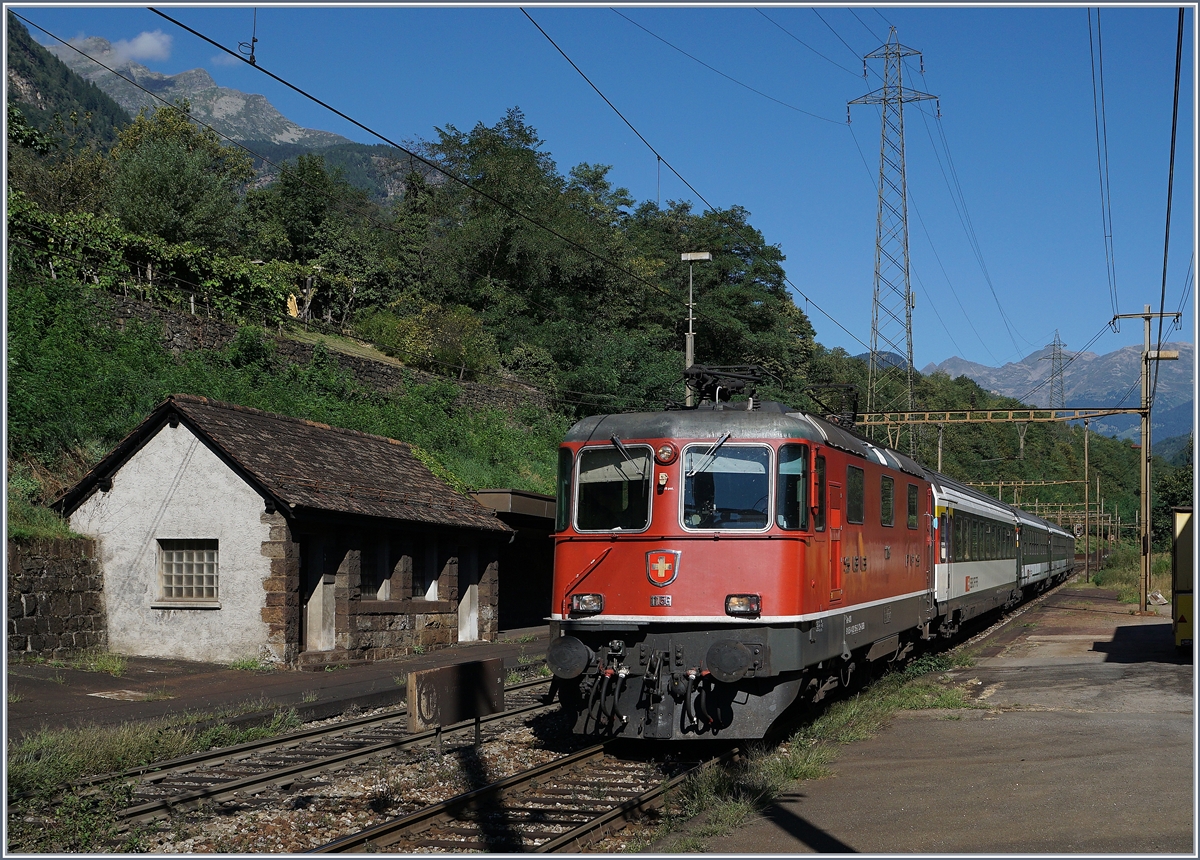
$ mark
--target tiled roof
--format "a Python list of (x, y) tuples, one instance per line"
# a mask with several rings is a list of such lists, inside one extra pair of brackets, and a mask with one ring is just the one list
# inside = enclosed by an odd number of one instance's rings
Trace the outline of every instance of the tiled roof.
[[(501, 532), (510, 530), (490, 511), (472, 499), (459, 495), (414, 456), (408, 444), (387, 438), (189, 395), (172, 395), (144, 423), (65, 498), (82, 490), (90, 477), (95, 481), (114, 472), (132, 451), (122, 452), (140, 431), (147, 439), (173, 412), (283, 505), (291, 509), (310, 509)], [(70, 509), (82, 501), (81, 497), (66, 504)]]

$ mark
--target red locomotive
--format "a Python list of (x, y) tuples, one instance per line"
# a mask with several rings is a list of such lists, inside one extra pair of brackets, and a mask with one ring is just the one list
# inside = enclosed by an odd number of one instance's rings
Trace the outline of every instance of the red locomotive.
[[(718, 376), (710, 374), (710, 400), (699, 408), (588, 417), (571, 428), (560, 450), (554, 584), (548, 661), (579, 733), (660, 739), (759, 737), (801, 695), (817, 700), (870, 661), (904, 656), (918, 638), (952, 634), (964, 617), (1009, 604), (1067, 574), (1074, 556), (1069, 534), (929, 470), (901, 453), (878, 446), (830, 421), (771, 402), (721, 403)], [(1043, 555), (1021, 557), (1021, 531)]]

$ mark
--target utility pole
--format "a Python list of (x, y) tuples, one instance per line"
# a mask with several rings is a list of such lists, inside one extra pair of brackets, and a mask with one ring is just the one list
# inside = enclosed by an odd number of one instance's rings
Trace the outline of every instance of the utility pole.
[(1088, 448), (1089, 434), (1089, 419), (1084, 419), (1084, 452), (1085, 456), (1084, 473), (1084, 485), (1085, 491), (1084, 514), (1085, 560), (1085, 583), (1090, 581), (1090, 546), (1088, 512), (1090, 503), (1088, 474), (1089, 464)]
[[(903, 353), (906, 361), (907, 411), (914, 406), (913, 378), (912, 313), (915, 297), (911, 290), (908, 232), (903, 106), (905, 102), (936, 99), (934, 95), (903, 87), (902, 58), (920, 56), (920, 52), (900, 44), (893, 26), (885, 45), (864, 56), (864, 79), (869, 59), (883, 59), (882, 87), (847, 103), (847, 118), (850, 122), (849, 105), (879, 104), (882, 115), (872, 317), (867, 404), (868, 413), (882, 409), (883, 377), (895, 368), (895, 359), (883, 357), (883, 352)], [(914, 453), (915, 440), (911, 426), (909, 432), (910, 455)]]
[(1140, 435), (1141, 447), (1139, 516), (1141, 531), (1141, 580), (1139, 589), (1140, 599), (1139, 612), (1146, 612), (1151, 572), (1151, 554), (1152, 526), (1151, 497), (1152, 492), (1151, 473), (1151, 411), (1150, 370), (1152, 361), (1178, 360), (1178, 351), (1151, 350), (1151, 319), (1172, 317), (1177, 327), (1180, 321), (1180, 313), (1152, 313), (1150, 304), (1146, 304), (1142, 314), (1121, 314), (1113, 316), (1113, 320), (1128, 318), (1142, 318), (1144, 322), (1144, 342), (1141, 371), (1141, 428)]
[[(694, 312), (693, 289), (693, 266), (695, 261), (711, 261), (712, 257), (711, 252), (686, 252), (681, 254), (681, 260), (689, 263), (688, 325), (685, 349), (685, 370), (691, 367), (694, 363)], [(689, 381), (685, 383), (685, 403), (687, 407), (693, 406), (694, 392)]]

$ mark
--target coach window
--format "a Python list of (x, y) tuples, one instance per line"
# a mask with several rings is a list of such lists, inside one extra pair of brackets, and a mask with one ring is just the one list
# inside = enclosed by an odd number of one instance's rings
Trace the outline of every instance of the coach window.
[(777, 501), (776, 514), (777, 524), (784, 529), (793, 530), (806, 530), (808, 526), (808, 446), (789, 444), (780, 447), (778, 457)]
[(880, 495), (881, 525), (890, 527), (894, 525), (894, 479), (887, 476), (881, 476)]
[(919, 526), (919, 490), (917, 485), (913, 484), (907, 484), (907, 528), (916, 530)]
[(846, 480), (846, 518), (849, 523), (861, 524), (864, 520), (864, 469), (848, 465)]
[(770, 486), (770, 449), (764, 446), (696, 445), (686, 448), (683, 459), (684, 474), (684, 526), (691, 529), (763, 529), (769, 525), (768, 513)]
[(814, 469), (817, 481), (817, 497), (814, 509), (814, 527), (816, 531), (824, 531), (826, 527), (826, 502), (827, 498), (826, 479), (826, 459), (822, 456), (816, 456), (814, 462)]
[(650, 448), (640, 446), (624, 446), (620, 449), (608, 446), (585, 449), (579, 454), (578, 491), (576, 510), (576, 528), (582, 531), (641, 531), (649, 526), (651, 467)]
[(569, 517), (571, 486), (571, 477), (574, 463), (572, 451), (568, 448), (560, 447), (558, 454), (558, 465), (555, 531), (560, 532), (565, 530), (569, 523)]

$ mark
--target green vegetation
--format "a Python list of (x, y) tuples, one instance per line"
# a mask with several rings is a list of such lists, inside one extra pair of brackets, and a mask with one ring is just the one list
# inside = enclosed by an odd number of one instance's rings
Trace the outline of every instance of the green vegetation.
[(127, 666), (127, 659), (121, 655), (99, 650), (87, 650), (77, 655), (72, 659), (71, 668), (83, 671), (105, 673), (115, 677), (123, 676)]
[[(1117, 545), (1100, 570), (1092, 572), (1091, 579), (1094, 586), (1117, 590), (1122, 603), (1137, 605), (1140, 599), (1141, 560), (1139, 543), (1125, 542)], [(1152, 553), (1150, 592), (1158, 590), (1169, 600), (1171, 596), (1170, 552)]]
[(240, 671), (263, 672), (268, 672), (273, 670), (273, 664), (257, 656), (242, 658), (235, 660), (229, 664), (229, 668)]
[[(238, 729), (222, 722), (199, 731), (194, 724), (213, 719), (212, 715), (192, 714), (112, 727), (90, 726), (75, 729), (45, 730), (8, 743), (8, 851), (45, 853), (90, 852), (108, 846), (120, 851), (138, 851), (138, 830), (120, 836), (114, 812), (130, 803), (133, 791), (128, 783), (107, 784), (95, 792), (67, 790), (67, 785), (86, 776), (116, 772), (139, 765), (285, 733), (300, 724), (294, 711), (277, 712), (269, 725)], [(260, 703), (250, 703), (248, 707), (256, 709)]]
[(631, 850), (646, 850), (649, 841), (659, 842), (686, 829), (686, 833), (665, 844), (667, 853), (706, 851), (705, 839), (726, 834), (760, 811), (795, 781), (820, 778), (830, 773), (830, 764), (836, 759), (838, 747), (871, 737), (884, 728), (890, 716), (899, 710), (978, 708), (960, 688), (950, 686), (938, 675), (953, 668), (970, 664), (969, 657), (934, 655), (919, 658), (902, 671), (887, 674), (855, 696), (834, 702), (818, 717), (775, 748), (752, 746), (745, 757), (728, 767), (709, 767), (684, 783), (667, 799), (663, 822), (649, 840), (639, 841)]

